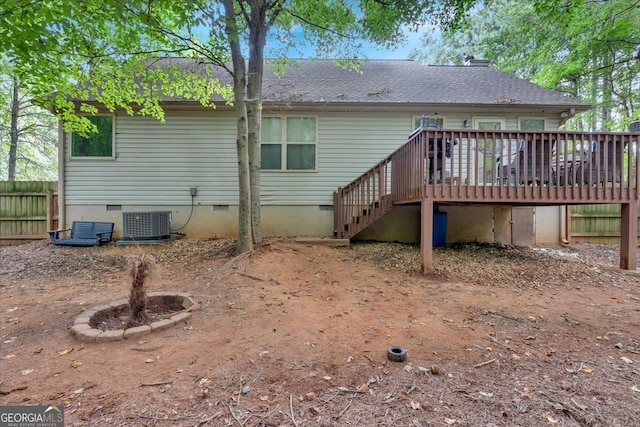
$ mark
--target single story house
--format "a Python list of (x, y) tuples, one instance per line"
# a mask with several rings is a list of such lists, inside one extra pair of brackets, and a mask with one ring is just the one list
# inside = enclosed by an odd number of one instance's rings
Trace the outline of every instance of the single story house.
[[(420, 125), (445, 129), (468, 129), (514, 131), (557, 131), (573, 115), (591, 108), (578, 100), (495, 69), (485, 61), (473, 60), (462, 66), (428, 66), (412, 60), (372, 60), (362, 64), (360, 73), (339, 68), (330, 60), (297, 60), (282, 76), (265, 69), (263, 96), (261, 203), (263, 236), (335, 236), (334, 193), (406, 143), (410, 134)], [(151, 117), (131, 116), (119, 111), (92, 117), (100, 132), (88, 139), (60, 131), (59, 150), (59, 194), (61, 226), (69, 226), (73, 220), (111, 221), (116, 224), (114, 237), (127, 239), (132, 232), (129, 218), (154, 211), (169, 216), (171, 230), (193, 238), (236, 237), (238, 194), (236, 148), (236, 124), (232, 108), (221, 101), (215, 110), (187, 100), (168, 99), (162, 104), (167, 116), (165, 124)], [(496, 207), (490, 204), (451, 204), (440, 208), (448, 214), (446, 241), (500, 242), (518, 244), (556, 243), (565, 238), (563, 206), (521, 206), (508, 208), (513, 230), (497, 234)], [(420, 238), (420, 205), (395, 206), (387, 215), (350, 238), (417, 242)], [(474, 185), (492, 185), (498, 167), (484, 162), (475, 166)], [(473, 175), (460, 169), (444, 171), (468, 184)]]

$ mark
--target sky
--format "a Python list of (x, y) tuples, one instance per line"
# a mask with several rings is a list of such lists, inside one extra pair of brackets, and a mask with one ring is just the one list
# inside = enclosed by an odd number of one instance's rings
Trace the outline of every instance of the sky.
[[(383, 48), (369, 43), (363, 43), (362, 54), (368, 59), (381, 59), (404, 60), (409, 59), (410, 55), (413, 50), (418, 50), (422, 48), (421, 38), (424, 31), (440, 32), (430, 25), (426, 25), (417, 31), (409, 31), (408, 29), (404, 32), (406, 41), (390, 49)], [(314, 53), (313, 48), (308, 49), (303, 49), (302, 56), (297, 50), (293, 50), (287, 55), (291, 58), (310, 58)], [(436, 39), (439, 37), (436, 34)]]
[(422, 35), (422, 31), (416, 32), (412, 32), (406, 31), (407, 42), (401, 45), (396, 46), (393, 50), (387, 49), (383, 49), (377, 46), (365, 45), (364, 54), (370, 59), (408, 59), (412, 50), (417, 50), (421, 48), (421, 44), (420, 39)]

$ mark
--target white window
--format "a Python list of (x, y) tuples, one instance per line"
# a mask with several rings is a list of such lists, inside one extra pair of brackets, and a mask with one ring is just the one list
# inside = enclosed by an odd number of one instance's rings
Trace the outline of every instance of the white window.
[(412, 131), (420, 127), (423, 122), (424, 122), (425, 127), (433, 127), (444, 128), (444, 117), (440, 116), (428, 116), (424, 115), (422, 116), (413, 116), (412, 119), (413, 126)]
[(97, 115), (95, 116), (88, 116), (87, 119), (97, 128), (97, 132), (93, 133), (89, 133), (85, 136), (75, 132), (71, 134), (70, 152), (72, 158), (76, 159), (81, 158), (115, 158), (115, 115)]
[(503, 118), (494, 118), (489, 117), (485, 118), (474, 118), (473, 120), (475, 129), (486, 130), (501, 130), (505, 128), (505, 122)]
[(261, 170), (297, 170), (312, 171), (316, 169), (317, 127), (317, 121), (315, 117), (263, 117), (261, 128)]
[(545, 131), (545, 119), (541, 118), (519, 118), (518, 121), (520, 130), (530, 131)]

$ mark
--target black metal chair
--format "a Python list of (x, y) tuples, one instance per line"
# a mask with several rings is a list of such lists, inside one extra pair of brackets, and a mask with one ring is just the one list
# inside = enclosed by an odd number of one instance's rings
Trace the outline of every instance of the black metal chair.
[(555, 147), (555, 140), (538, 140), (520, 141), (519, 149), (516, 153), (516, 157), (514, 161), (511, 165), (511, 173), (514, 177), (517, 173), (517, 180), (513, 180), (521, 185), (547, 185), (552, 182), (550, 155), (553, 151)]
[(610, 182), (620, 183), (622, 178), (622, 167), (624, 160), (624, 153), (628, 144), (614, 139), (610, 140), (592, 141), (591, 146), (591, 150), (585, 163), (576, 170), (576, 181), (586, 184), (592, 184)]

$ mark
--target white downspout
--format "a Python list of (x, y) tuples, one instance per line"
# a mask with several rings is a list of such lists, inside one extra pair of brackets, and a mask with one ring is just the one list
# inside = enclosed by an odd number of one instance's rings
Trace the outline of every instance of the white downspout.
[(569, 226), (570, 217), (569, 210), (568, 206), (559, 206), (560, 212), (560, 240), (562, 244), (567, 245), (570, 243)]
[(58, 229), (66, 229), (66, 220), (65, 177), (65, 134), (62, 121), (58, 121)]

